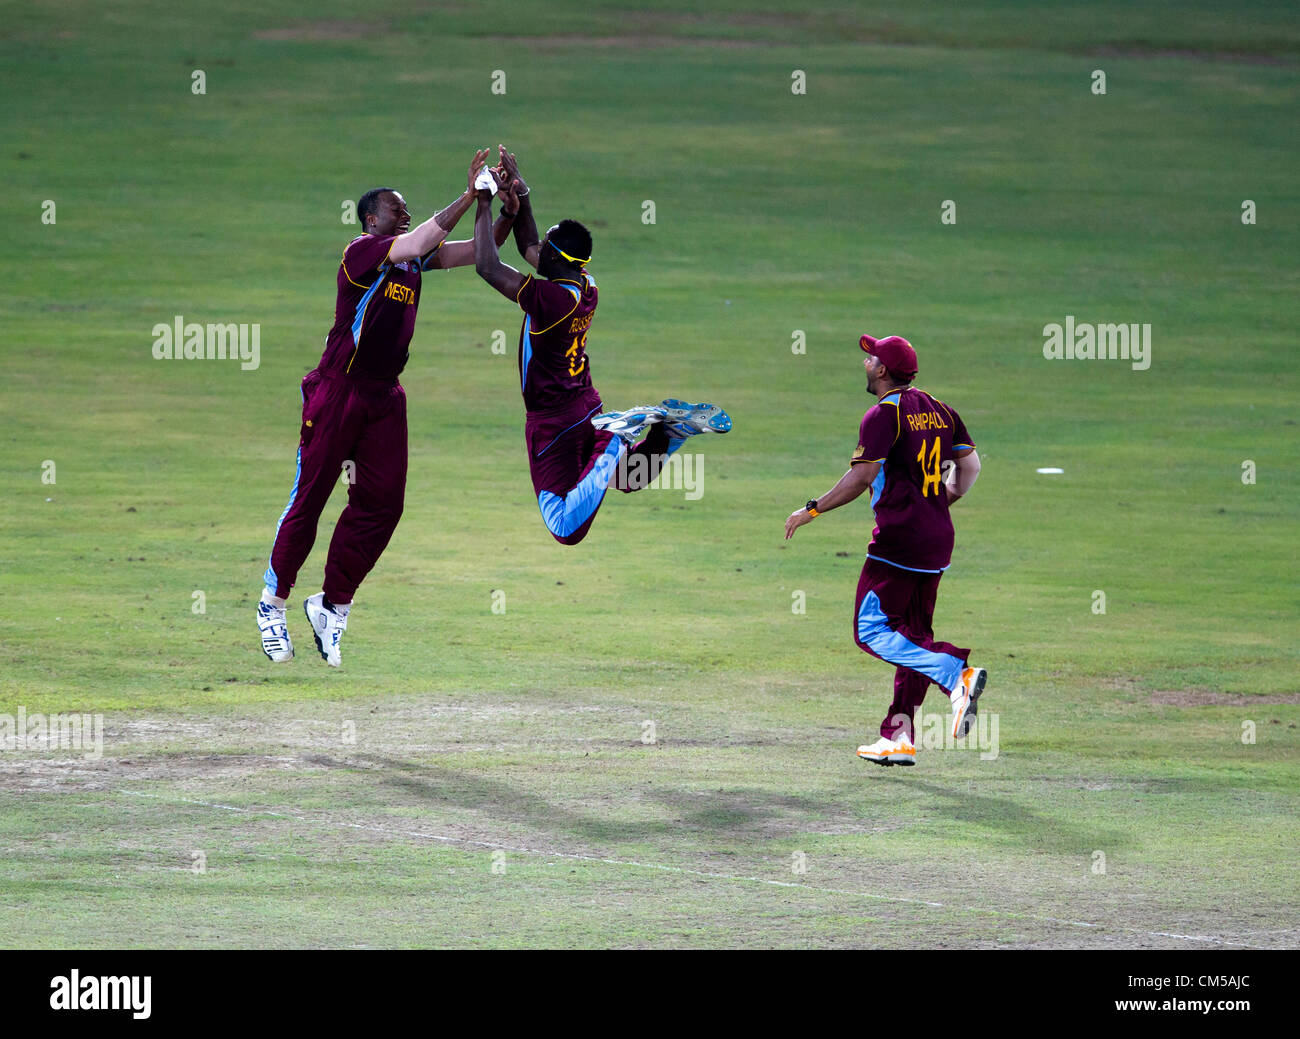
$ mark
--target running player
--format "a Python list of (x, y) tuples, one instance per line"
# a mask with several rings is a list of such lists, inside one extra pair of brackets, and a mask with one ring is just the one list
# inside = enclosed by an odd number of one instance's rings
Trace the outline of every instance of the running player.
[[(896, 666), (893, 701), (880, 728), (880, 740), (858, 748), (858, 757), (883, 765), (914, 765), (914, 716), (932, 682), (943, 689), (951, 701), (953, 737), (964, 736), (974, 722), (978, 700), (986, 681), (985, 669), (968, 667), (969, 651), (933, 639), (932, 620), (940, 578), (950, 563), (955, 536), (948, 507), (971, 488), (980, 470), (979, 457), (962, 421), (954, 410), (910, 384), (917, 373), (917, 355), (908, 341), (895, 335), (878, 340), (864, 334), (860, 339), (869, 392), (880, 399), (863, 417), (850, 468), (831, 490), (787, 517), (785, 537), (823, 513), (853, 501), (870, 486), (876, 525), (858, 585), (855, 608), (855, 640), (860, 648)], [(946, 481), (942, 470), (952, 463)]]
[(720, 407), (668, 399), (658, 405), (602, 414), (602, 400), (593, 385), (586, 345), (597, 304), (597, 286), (585, 269), (593, 252), (590, 232), (575, 220), (564, 220), (551, 227), (539, 243), (528, 188), (519, 175), (515, 157), (500, 146), (504, 206), (518, 205), (514, 239), (521, 255), (540, 277), (523, 274), (501, 261), (491, 230), (491, 191), (480, 190), (475, 230), (476, 270), (482, 278), (524, 310), (518, 353), (521, 390), (527, 412), (525, 434), (532, 478), (542, 518), (555, 540), (570, 546), (584, 539), (610, 485), (628, 493), (645, 487), (656, 478), (667, 458), (690, 436), (708, 432), (726, 433), (732, 422)]
[[(487, 149), (477, 152), (469, 170), (469, 187), (455, 202), (412, 230), (404, 196), (390, 187), (368, 190), (356, 205), (365, 233), (348, 244), (338, 269), (336, 315), (320, 364), (301, 381), (302, 420), (295, 478), (288, 503), (278, 522), (256, 617), (264, 653), (275, 663), (290, 660), (294, 653), (285, 617), (286, 599), (314, 543), (319, 517), (342, 472), (349, 478), (348, 503), (337, 521), (325, 564), (323, 590), (303, 602), (318, 650), (330, 666), (341, 665), (340, 644), (356, 589), (383, 552), (402, 514), (407, 466), (406, 400), (398, 378), (406, 363), (420, 297), (422, 271), (470, 265), (474, 259), (473, 241), (445, 242), (446, 236), (474, 202), (474, 182), (489, 155)], [(503, 213), (494, 230), (498, 241), (505, 242), (512, 214)]]

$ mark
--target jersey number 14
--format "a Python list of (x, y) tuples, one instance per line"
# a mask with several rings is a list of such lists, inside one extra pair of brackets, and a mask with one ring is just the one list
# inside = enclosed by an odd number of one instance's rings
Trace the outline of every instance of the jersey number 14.
[(937, 435), (933, 441), (933, 445), (929, 448), (927, 457), (927, 446), (929, 442), (924, 437), (916, 459), (920, 465), (923, 478), (922, 488), (923, 498), (928, 497), (933, 486), (933, 492), (937, 497), (940, 493), (941, 475), (940, 456), (941, 440)]

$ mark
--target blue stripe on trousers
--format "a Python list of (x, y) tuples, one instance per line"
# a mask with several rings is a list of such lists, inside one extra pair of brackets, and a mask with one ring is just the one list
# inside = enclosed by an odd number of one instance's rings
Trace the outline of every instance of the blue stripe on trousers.
[(924, 649), (890, 627), (877, 595), (873, 590), (864, 597), (857, 619), (858, 639), (886, 662), (914, 670), (938, 683), (944, 689), (950, 691), (960, 682), (964, 661), (947, 654)]
[[(275, 535), (273, 539), (272, 556), (274, 548), (274, 544), (284, 519), (294, 503), (298, 492), (301, 473), (301, 445), (297, 452), (296, 468), (295, 477), (288, 502), (277, 523)], [(268, 556), (268, 567), (264, 574), (264, 581), (273, 595), (277, 592), (278, 578), (271, 564), (271, 558)]]
[(568, 537), (591, 518), (599, 506), (610, 482), (614, 477), (619, 459), (626, 448), (621, 438), (615, 437), (607, 446), (586, 476), (563, 497), (547, 491), (539, 492), (538, 505), (547, 528), (557, 537)]

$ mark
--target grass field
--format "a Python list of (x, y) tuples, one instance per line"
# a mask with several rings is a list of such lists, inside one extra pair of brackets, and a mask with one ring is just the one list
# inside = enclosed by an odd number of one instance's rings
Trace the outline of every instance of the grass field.
[[(1300, 285), (1300, 24), (1291, 5), (927, 3), (899, 7), (657, 4), (369, 5), (287, 3), (7, 5), (0, 36), (5, 104), (0, 380), (0, 714), (79, 711), (105, 716), (103, 758), (31, 747), (0, 751), (0, 945), (23, 947), (603, 946), (1294, 947), (1300, 940), (1300, 689), (1295, 315)], [(428, 274), (407, 372), (411, 459), (405, 518), (357, 599), (338, 672), (317, 658), (299, 608), (294, 662), (271, 666), (260, 651), (252, 616), (273, 531), (292, 481), (301, 375), (316, 363), (332, 316), (344, 201), (381, 182), (402, 188), (418, 220), (453, 200), (474, 148), (501, 141), (516, 151), (542, 225), (572, 215), (592, 227), (602, 304), (589, 343), (596, 384), (614, 408), (677, 395), (726, 405), (736, 428), (702, 446), (703, 496), (662, 488), (608, 502), (581, 547), (555, 545), (538, 518), (523, 449), (513, 310), (468, 269)], [(871, 513), (864, 501), (781, 540), (784, 517), (843, 473), (866, 406), (858, 334), (907, 334), (921, 357), (919, 385), (959, 408), (984, 459), (979, 485), (954, 511), (958, 544), (934, 624), (991, 671), (982, 710), (997, 723), (997, 750), (923, 748), (916, 769), (874, 769), (853, 757), (888, 705), (893, 671), (855, 649), (849, 621)], [(1066, 320), (1151, 324), (1151, 365), (1045, 359), (1042, 328)], [(260, 324), (261, 364), (153, 359), (153, 325), (184, 320)], [(316, 592), (340, 490), (296, 591)]]

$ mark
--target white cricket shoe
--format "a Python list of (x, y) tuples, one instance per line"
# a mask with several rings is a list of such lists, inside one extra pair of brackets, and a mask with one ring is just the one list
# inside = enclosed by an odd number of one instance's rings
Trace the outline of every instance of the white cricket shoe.
[(915, 747), (905, 733), (900, 733), (898, 740), (882, 737), (872, 744), (858, 747), (857, 754), (860, 758), (885, 766), (901, 765), (910, 766), (915, 764)]
[(261, 637), (262, 649), (272, 662), (284, 662), (293, 658), (294, 652), (291, 640), (288, 634), (285, 609), (268, 602), (268, 593), (264, 590), (257, 606), (257, 623)]
[(623, 439), (629, 446), (635, 443), (638, 437), (651, 425), (664, 422), (664, 408), (657, 406), (646, 406), (627, 410), (606, 412), (593, 417), (590, 421), (596, 429), (612, 433)]
[(304, 610), (311, 625), (318, 650), (323, 658), (330, 666), (337, 667), (341, 665), (340, 643), (342, 634), (347, 628), (347, 617), (324, 606), (324, 592), (308, 597), (304, 602)]
[(963, 670), (958, 688), (950, 692), (953, 719), (952, 734), (954, 738), (964, 737), (975, 722), (977, 710), (977, 701), (985, 686), (987, 674), (985, 669), (968, 667)]

